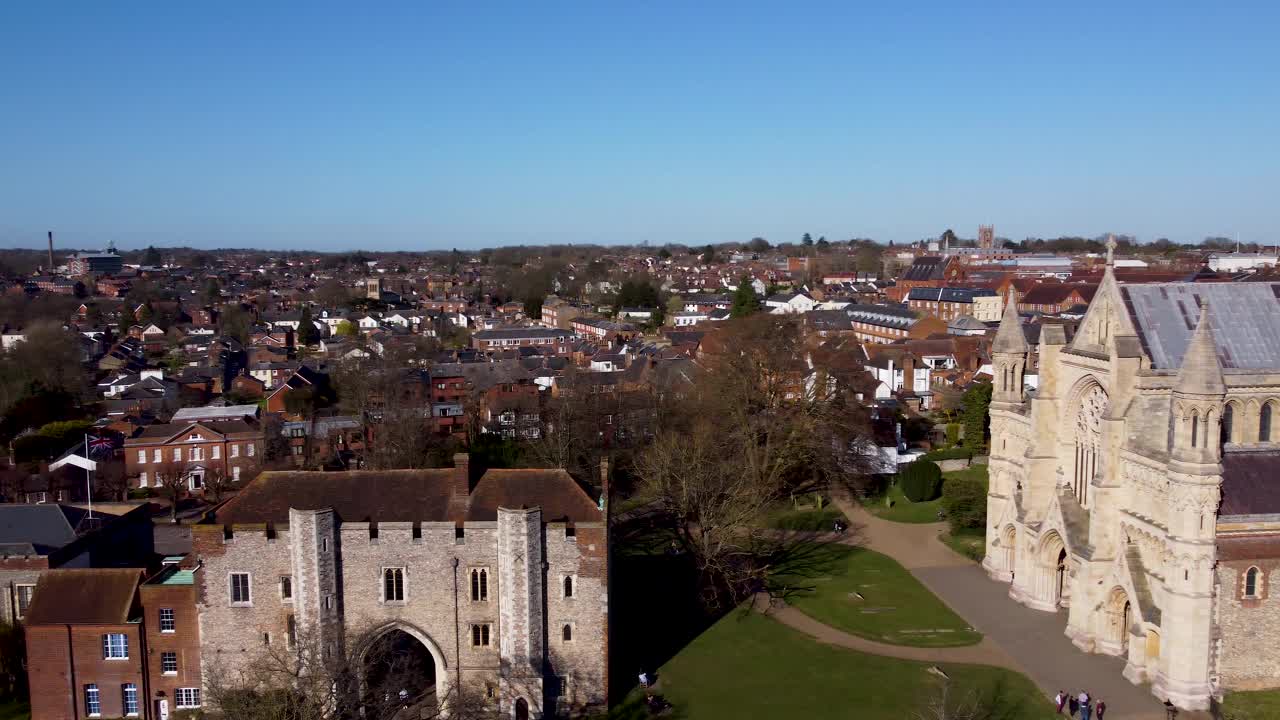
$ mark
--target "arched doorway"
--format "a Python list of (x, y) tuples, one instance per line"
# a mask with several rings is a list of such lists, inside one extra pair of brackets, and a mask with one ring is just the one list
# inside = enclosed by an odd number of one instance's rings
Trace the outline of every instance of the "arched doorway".
[(1132, 624), (1132, 604), (1123, 588), (1115, 587), (1109, 595), (1105, 607), (1105, 626), (1103, 636), (1104, 643), (1109, 649), (1113, 649), (1118, 655), (1127, 656), (1129, 640), (1129, 629)]
[(387, 718), (413, 718), (434, 717), (438, 714), (437, 667), (432, 648), (428, 648), (417, 636), (399, 628), (390, 628), (372, 639), (362, 653), (362, 703), (366, 709), (376, 710), (373, 716)]
[(1003, 553), (1004, 569), (1010, 573), (1011, 580), (1016, 567), (1016, 531), (1013, 525), (1009, 525), (1004, 531), (1001, 538)]
[(1051, 531), (1041, 542), (1036, 562), (1035, 601), (1031, 606), (1048, 611), (1055, 611), (1064, 604), (1070, 593), (1069, 584), (1069, 561), (1063, 538), (1055, 531)]
[(515, 716), (516, 720), (529, 720), (529, 707), (527, 701), (523, 698), (518, 698), (515, 703)]
[(1054, 601), (1055, 605), (1061, 605), (1066, 585), (1066, 576), (1067, 568), (1066, 563), (1067, 555), (1064, 547), (1059, 552), (1058, 556), (1056, 560), (1055, 572)]

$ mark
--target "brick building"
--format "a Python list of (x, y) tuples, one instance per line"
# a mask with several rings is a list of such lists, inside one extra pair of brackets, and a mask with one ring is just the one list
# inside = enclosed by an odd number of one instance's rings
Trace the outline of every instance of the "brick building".
[[(491, 701), (506, 715), (540, 717), (545, 712), (578, 712), (605, 707), (607, 693), (608, 621), (608, 542), (604, 513), (563, 469), (490, 469), (473, 483), (467, 455), (457, 455), (454, 469), (312, 473), (265, 472), (194, 530), (193, 541), (204, 575), (198, 582), (204, 671), (250, 667), (257, 653), (296, 637), (314, 638), (326, 647), (367, 648), (394, 638), (426, 658), (426, 668), (413, 692), (425, 704), (447, 700), (456, 684)], [(368, 663), (361, 649), (352, 661)]]
[(573, 336), (572, 332), (553, 328), (537, 327), (509, 327), (475, 332), (472, 336), (471, 343), (473, 348), (481, 350), (496, 350), (520, 347), (540, 347), (551, 353), (562, 354), (568, 351), (567, 345)]
[(106, 569), (66, 569), (50, 571), (41, 577), (25, 624), (28, 676), (33, 720), (76, 720), (95, 717), (166, 718), (170, 711), (201, 707), (201, 684), (199, 659), (199, 630), (195, 608), (195, 571), (170, 565), (144, 583), (145, 570), (138, 568)]
[(933, 334), (944, 334), (948, 331), (946, 322), (936, 318), (918, 318), (912, 311), (901, 306), (871, 305), (852, 305), (845, 310), (851, 321), (853, 335), (859, 340), (878, 343), (890, 343), (909, 338), (923, 339)]
[(178, 471), (186, 477), (188, 490), (201, 491), (207, 473), (220, 472), (226, 478), (238, 480), (244, 475), (251, 475), (261, 460), (260, 454), (266, 445), (263, 424), (250, 416), (234, 420), (167, 423), (148, 426), (138, 436), (125, 441), (126, 475), (137, 479), (138, 488), (159, 485), (161, 476)]
[(909, 309), (923, 315), (934, 317), (948, 322), (962, 315), (978, 316), (979, 312), (975, 310), (975, 303), (979, 297), (996, 297), (995, 290), (983, 288), (936, 287), (916, 287), (909, 292), (907, 303)]

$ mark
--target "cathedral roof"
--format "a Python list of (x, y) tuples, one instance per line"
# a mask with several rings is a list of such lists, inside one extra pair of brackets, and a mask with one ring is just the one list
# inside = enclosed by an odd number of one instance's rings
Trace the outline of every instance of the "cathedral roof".
[(1224, 453), (1222, 458), (1223, 478), (1221, 489), (1222, 498), (1219, 513), (1223, 516), (1280, 514), (1280, 483), (1275, 482), (1280, 473), (1280, 451), (1233, 451)]
[(1152, 283), (1120, 286), (1121, 295), (1145, 351), (1155, 369), (1177, 369), (1181, 366), (1194, 332), (1201, 305), (1207, 303), (1213, 308), (1210, 321), (1215, 351), (1220, 366), (1226, 370), (1263, 370), (1280, 368), (1280, 283)]

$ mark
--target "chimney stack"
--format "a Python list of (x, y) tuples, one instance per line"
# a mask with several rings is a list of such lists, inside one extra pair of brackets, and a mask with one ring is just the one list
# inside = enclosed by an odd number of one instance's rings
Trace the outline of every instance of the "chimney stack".
[(455, 498), (465, 499), (469, 496), (470, 488), (470, 480), (469, 457), (468, 453), (457, 453), (453, 455), (454, 467), (454, 472), (453, 493)]
[(48, 254), (49, 272), (53, 272), (55, 267), (54, 263), (53, 246), (53, 238), (52, 231), (48, 231)]
[(914, 391), (915, 366), (913, 354), (909, 353), (904, 354), (902, 365), (904, 392), (910, 393)]

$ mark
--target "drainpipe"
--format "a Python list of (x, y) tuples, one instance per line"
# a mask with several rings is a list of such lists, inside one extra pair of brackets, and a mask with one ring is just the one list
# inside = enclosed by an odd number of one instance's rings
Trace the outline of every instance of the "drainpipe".
[(77, 684), (75, 660), (74, 655), (74, 646), (72, 634), (72, 624), (66, 624), (67, 634), (69, 674), (71, 684), (71, 698), (72, 716), (74, 720), (78, 720), (80, 716), (80, 694), (77, 690)]
[(460, 623), (458, 591), (458, 575), (459, 559), (455, 556), (453, 559), (453, 581), (455, 612), (455, 670), (456, 680), (455, 691), (461, 694), (461, 666), (460, 643)]

